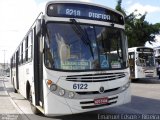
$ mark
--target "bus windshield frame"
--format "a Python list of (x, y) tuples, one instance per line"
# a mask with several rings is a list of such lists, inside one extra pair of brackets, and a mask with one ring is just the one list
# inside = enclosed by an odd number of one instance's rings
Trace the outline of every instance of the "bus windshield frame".
[(137, 66), (148, 67), (155, 67), (154, 56), (154, 52), (138, 52), (137, 56), (138, 55), (137, 63), (136, 61), (137, 65)]
[[(56, 22), (47, 22), (46, 25), (46, 29), (44, 49), (44, 61), (45, 65), (48, 69), (64, 71), (88, 71), (103, 70), (107, 70), (124, 69), (128, 67), (127, 60), (127, 56), (126, 43), (126, 38), (123, 29), (112, 27), (95, 25), (78, 23), (82, 30), (82, 32), (81, 32), (77, 29), (76, 28), (74, 23)], [(84, 36), (83, 34), (85, 34), (85, 38)]]

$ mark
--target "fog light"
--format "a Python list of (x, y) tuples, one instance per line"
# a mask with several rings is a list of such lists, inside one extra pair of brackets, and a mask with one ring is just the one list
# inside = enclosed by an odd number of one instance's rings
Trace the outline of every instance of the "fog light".
[(60, 89), (59, 91), (59, 95), (62, 96), (65, 94), (65, 90), (64, 89)]
[(122, 91), (125, 90), (125, 86), (122, 86)]
[(130, 86), (130, 82), (129, 82), (126, 84), (126, 88), (128, 88)]
[(130, 86), (130, 82), (126, 83), (128, 84), (123, 85), (121, 89), (122, 91), (126, 89)]
[(69, 98), (73, 98), (74, 96), (74, 92), (69, 92), (68, 96)]
[(50, 91), (56, 91), (57, 89), (57, 85), (55, 84), (51, 84), (50, 87)]

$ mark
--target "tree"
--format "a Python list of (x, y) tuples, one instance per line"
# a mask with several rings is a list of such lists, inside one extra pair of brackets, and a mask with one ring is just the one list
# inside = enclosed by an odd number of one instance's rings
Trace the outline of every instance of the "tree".
[(116, 10), (117, 10), (123, 14), (125, 18), (125, 31), (128, 38), (128, 45), (129, 47), (144, 46), (144, 45), (148, 40), (149, 42), (150, 43), (155, 41), (155, 35), (159, 33), (160, 29), (160, 23), (154, 24), (155, 25), (148, 23), (150, 22), (145, 21), (145, 16), (146, 18), (147, 13), (141, 14), (137, 14), (137, 10), (133, 11), (131, 14), (127, 15), (125, 11), (121, 6), (122, 0), (118, 0), (117, 3), (116, 8), (115, 6)]
[(116, 8), (115, 9), (120, 12), (125, 16), (126, 16), (126, 14), (125, 10), (121, 7), (122, 1), (123, 0), (118, 0), (117, 3)]

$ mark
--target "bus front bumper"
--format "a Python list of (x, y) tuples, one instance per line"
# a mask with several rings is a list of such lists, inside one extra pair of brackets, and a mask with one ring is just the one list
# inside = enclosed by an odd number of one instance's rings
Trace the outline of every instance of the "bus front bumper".
[[(96, 110), (103, 109), (120, 105), (128, 103), (131, 101), (131, 96), (130, 87), (124, 91), (118, 94), (107, 96), (105, 96), (105, 94), (103, 94), (100, 96), (90, 99), (70, 99), (61, 97), (51, 93), (47, 96), (45, 104), (45, 115), (48, 116), (56, 116), (72, 114), (87, 112)], [(94, 103), (94, 100), (97, 99), (105, 98), (107, 97), (108, 99), (107, 103), (103, 104), (98, 104), (98, 105)]]

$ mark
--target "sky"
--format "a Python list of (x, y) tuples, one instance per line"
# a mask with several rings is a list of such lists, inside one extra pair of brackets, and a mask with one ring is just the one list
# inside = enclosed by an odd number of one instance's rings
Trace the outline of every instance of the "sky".
[[(45, 4), (48, 0), (0, 0), (0, 63), (4, 63), (4, 61), (9, 63), (12, 55), (30, 27), (37, 16), (44, 8)], [(139, 13), (143, 14), (147, 11), (146, 21), (147, 21), (152, 24), (159, 23), (160, 23), (160, 0), (122, 0), (122, 6), (127, 13), (128, 14), (132, 12), (136, 9), (137, 9)], [(95, 3), (109, 7), (114, 9), (117, 3), (117, 0), (78, 0), (81, 1), (90, 2)], [(160, 36), (156, 36), (157, 42), (152, 44), (155, 46), (160, 46)]]

